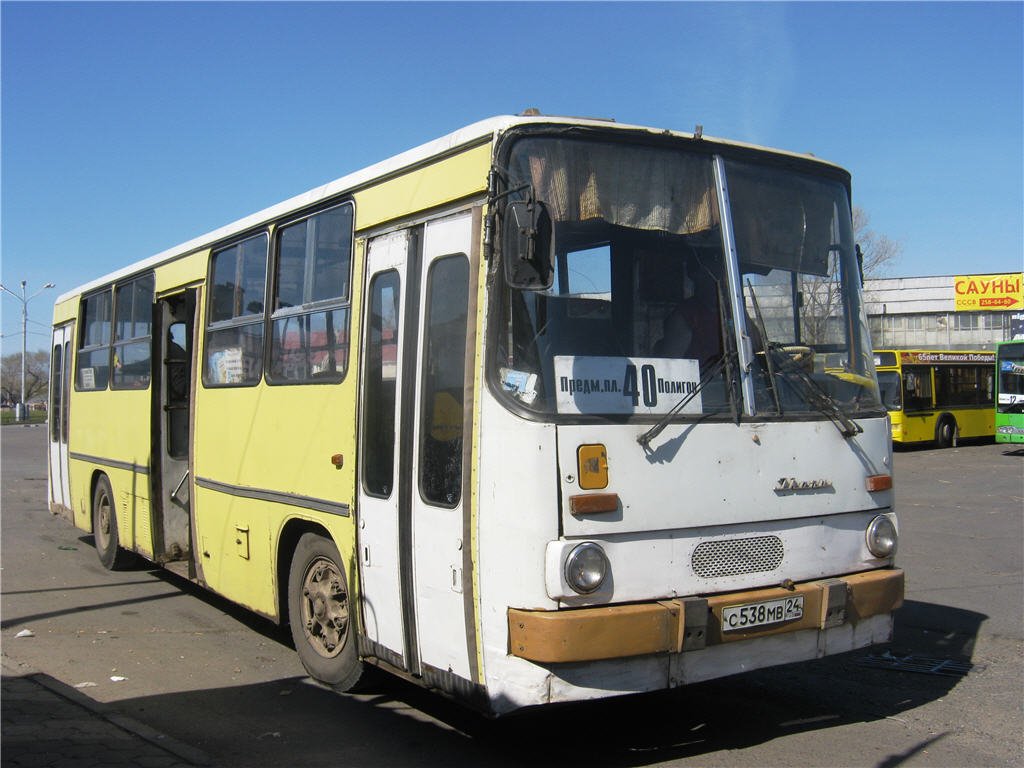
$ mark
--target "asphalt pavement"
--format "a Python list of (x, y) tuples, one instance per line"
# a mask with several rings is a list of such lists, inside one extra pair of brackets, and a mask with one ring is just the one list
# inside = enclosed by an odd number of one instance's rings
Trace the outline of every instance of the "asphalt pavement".
[(13, 661), (4, 654), (2, 661), (2, 689), (0, 693), (0, 715), (2, 719), (2, 740), (0, 744), (0, 762), (6, 768), (187, 768), (212, 765), (210, 758), (199, 750), (169, 737), (122, 713), (116, 707), (102, 704), (57, 680), (30, 667)]
[(266, 768), (270, 766), (539, 765), (720, 765), (995, 766), (1024, 764), (1022, 701), (1022, 510), (1024, 506), (1024, 455), (994, 444), (898, 452), (895, 460), (902, 540), (899, 564), (907, 569), (907, 602), (897, 616), (895, 640), (886, 654), (865, 652), (754, 672), (673, 691), (529, 713), (493, 728), (427, 692), (388, 677), (364, 695), (337, 695), (309, 683), (285, 637), (267, 622), (166, 572), (147, 567), (111, 575), (98, 564), (89, 536), (45, 512), (45, 434), (42, 427), (3, 427), (2, 674), (0, 762), (4, 767), (53, 766), (220, 766), (224, 768)]

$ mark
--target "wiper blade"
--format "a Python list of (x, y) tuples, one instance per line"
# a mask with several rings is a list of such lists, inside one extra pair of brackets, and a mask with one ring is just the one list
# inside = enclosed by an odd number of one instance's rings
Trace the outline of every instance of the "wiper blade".
[(649, 453), (650, 447), (650, 441), (662, 432), (674, 416), (678, 413), (702, 391), (704, 387), (718, 375), (726, 365), (727, 355), (726, 354), (713, 364), (701, 379), (693, 391), (688, 394), (672, 407), (659, 421), (637, 438), (637, 442)]
[(832, 398), (799, 363), (795, 362), (777, 343), (766, 344), (766, 353), (768, 358), (778, 356), (776, 359), (782, 372), (794, 374), (803, 385), (803, 395), (805, 401), (830, 418), (846, 439), (863, 432), (863, 428), (847, 416)]
[(676, 415), (720, 373), (725, 370), (727, 380), (725, 384), (732, 416), (737, 425), (740, 423), (739, 398), (735, 390), (738, 383), (735, 374), (739, 367), (738, 355), (733, 335), (729, 331), (721, 282), (716, 280), (718, 296), (720, 330), (724, 351), (722, 357), (712, 365), (701, 379), (694, 391), (685, 396), (656, 423), (636, 439), (646, 452), (650, 452), (650, 441), (662, 432), (671, 420)]
[(767, 335), (765, 324), (753, 286), (749, 278), (747, 284), (749, 289), (754, 310), (757, 327), (765, 353), (765, 359), (768, 375), (768, 384), (779, 416), (784, 415), (780, 397), (775, 379), (772, 356), (768, 351), (771, 345)]
[(775, 377), (775, 368), (774, 363), (778, 363), (783, 372), (795, 374), (803, 386), (803, 400), (831, 419), (846, 439), (863, 432), (862, 427), (847, 416), (836, 403), (834, 399), (797, 363), (785, 352), (782, 346), (768, 339), (762, 314), (751, 282), (748, 281), (757, 324), (763, 345), (770, 389), (779, 415), (783, 414), (780, 395)]

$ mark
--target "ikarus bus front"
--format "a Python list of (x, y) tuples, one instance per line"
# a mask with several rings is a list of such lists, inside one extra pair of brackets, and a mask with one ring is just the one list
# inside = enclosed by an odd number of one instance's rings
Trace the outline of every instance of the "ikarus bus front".
[(673, 687), (770, 665), (815, 658), (887, 641), (903, 594), (903, 572), (894, 566), (897, 536), (888, 423), (879, 395), (861, 293), (861, 274), (852, 223), (848, 173), (818, 160), (705, 139), (584, 127), (530, 125), (508, 130), (497, 144), (491, 178), (491, 227), (484, 342), (486, 386), (481, 393), (477, 443), (479, 511), (479, 596), (483, 670), (488, 697), (494, 710)]

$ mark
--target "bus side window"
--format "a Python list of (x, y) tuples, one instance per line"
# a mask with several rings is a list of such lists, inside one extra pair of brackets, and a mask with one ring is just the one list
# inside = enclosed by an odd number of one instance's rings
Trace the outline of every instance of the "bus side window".
[(914, 368), (904, 367), (904, 411), (925, 410), (933, 408), (932, 401), (931, 382), (929, 369), (925, 367)]
[(207, 386), (228, 385), (256, 385), (262, 376), (264, 337), (264, 325), (263, 321), (268, 237), (264, 233), (213, 253), (210, 271), (211, 295), (205, 346), (204, 382)]

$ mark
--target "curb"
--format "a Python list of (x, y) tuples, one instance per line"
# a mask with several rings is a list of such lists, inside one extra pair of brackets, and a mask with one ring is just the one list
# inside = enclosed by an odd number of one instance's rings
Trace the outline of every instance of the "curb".
[(93, 715), (192, 765), (206, 767), (215, 765), (212, 759), (200, 749), (183, 743), (121, 712), (113, 705), (96, 701), (78, 690), (36, 669), (30, 665), (15, 661), (5, 655), (0, 661), (0, 666), (4, 676), (27, 678), (36, 684), (88, 711)]

